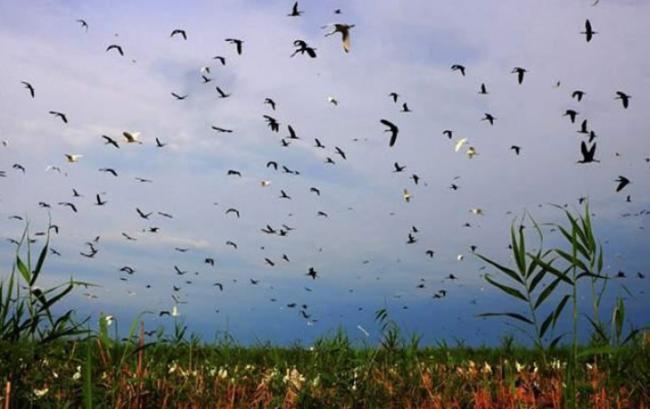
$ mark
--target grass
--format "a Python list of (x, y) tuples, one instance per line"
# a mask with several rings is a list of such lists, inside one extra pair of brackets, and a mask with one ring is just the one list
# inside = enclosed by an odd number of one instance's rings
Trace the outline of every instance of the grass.
[[(382, 336), (378, 347), (355, 347), (343, 330), (318, 340), (312, 347), (278, 347), (267, 343), (243, 348), (226, 335), (211, 345), (186, 334), (186, 327), (177, 319), (173, 332), (146, 336), (141, 316), (133, 321), (125, 338), (111, 333), (114, 318), (100, 315), (96, 332), (89, 329), (87, 318), (77, 318), (72, 309), (55, 316), (51, 309), (82, 282), (72, 280), (46, 290), (36, 285), (44, 267), (48, 246), (47, 242), (33, 265), (27, 231), (20, 242), (12, 271), (0, 287), (0, 408), (454, 408), (650, 408), (650, 333), (626, 324), (624, 299), (619, 298), (609, 315), (601, 312), (601, 301), (607, 289), (609, 277), (603, 272), (603, 249), (596, 240), (587, 205), (581, 215), (562, 209), (567, 224), (553, 224), (565, 240), (564, 246), (544, 250), (544, 233), (531, 216), (513, 223), (510, 231), (513, 262), (501, 263), (483, 255), (476, 255), (495, 270), (485, 280), (527, 310), (488, 312), (480, 315), (509, 319), (530, 338), (532, 347), (515, 344), (513, 336), (505, 336), (500, 346), (477, 348), (439, 344), (435, 347), (421, 347), (418, 335), (405, 337), (387, 309), (377, 311), (376, 320)], [(590, 313), (578, 310), (583, 280), (591, 287), (592, 307)], [(578, 343), (578, 326), (587, 323), (593, 334), (587, 343)], [(568, 318), (572, 324), (573, 333), (553, 334), (557, 323)], [(529, 222), (538, 241), (532, 250), (524, 221)]]

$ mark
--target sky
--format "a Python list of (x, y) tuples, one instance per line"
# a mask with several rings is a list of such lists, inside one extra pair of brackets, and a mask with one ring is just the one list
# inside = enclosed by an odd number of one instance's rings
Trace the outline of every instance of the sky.
[[(500, 277), (469, 250), (513, 266), (508, 246), (510, 224), (527, 211), (540, 223), (563, 223), (563, 212), (549, 204), (561, 204), (579, 212), (578, 198), (588, 197), (598, 239), (604, 245), (606, 272), (612, 276), (623, 270), (628, 278), (612, 280), (604, 308), (609, 312), (615, 296), (625, 297), (631, 325), (647, 325), (649, 279), (649, 268), (650, 154), (647, 113), (650, 106), (650, 58), (646, 51), (648, 2), (601, 0), (595, 7), (589, 0), (412, 1), (300, 1), (301, 17), (288, 17), (292, 1), (140, 1), (4, 1), (0, 2), (0, 47), (3, 51), (0, 85), (0, 180), (0, 278), (10, 273), (17, 247), (7, 239), (19, 239), (28, 220), (30, 233), (46, 231), (49, 219), (61, 229), (49, 242), (61, 255), (49, 255), (42, 281), (44, 287), (73, 278), (97, 286), (77, 289), (64, 304), (95, 322), (100, 313), (115, 315), (122, 328), (142, 312), (147, 328), (170, 327), (175, 319), (158, 314), (177, 305), (182, 322), (207, 341), (228, 331), (239, 342), (310, 343), (342, 326), (357, 343), (376, 343), (380, 335), (374, 312), (384, 307), (406, 334), (419, 333), (427, 345), (441, 341), (492, 344), (517, 330), (497, 319), (477, 318), (482, 312), (523, 309), (485, 281), (484, 274)], [(580, 164), (580, 124), (585, 119), (597, 135), (596, 163)], [(330, 23), (352, 24), (350, 53), (344, 52), (340, 34), (325, 37)], [(292, 56), (294, 40), (305, 40), (318, 57)], [(397, 141), (392, 148), (380, 118), (399, 126)], [(546, 225), (545, 245), (565, 245)], [(127, 144), (121, 134), (140, 131), (141, 144)], [(582, 33), (588, 18), (597, 33), (589, 43)], [(262, 115), (270, 115), (280, 123), (279, 133), (270, 130)], [(93, 259), (80, 255), (98, 235)], [(615, 97), (618, 90), (631, 96), (627, 110)], [(268, 224), (277, 230), (291, 228), (285, 236), (261, 232)], [(283, 146), (290, 124), (300, 138)], [(241, 56), (225, 38), (244, 40)], [(514, 66), (527, 69), (523, 84), (518, 84)], [(616, 193), (617, 178), (622, 175), (632, 182)], [(576, 124), (563, 115), (568, 108), (578, 112)], [(113, 43), (122, 46), (125, 56), (105, 49)], [(49, 110), (66, 113), (68, 124), (49, 114)], [(119, 149), (104, 144), (103, 134), (119, 142)], [(77, 163), (67, 163), (65, 154), (83, 154)], [(187, 40), (169, 34), (175, 29), (186, 30)], [(492, 126), (482, 119), (486, 112), (497, 118)], [(35, 89), (34, 99), (20, 81), (29, 82)], [(574, 90), (586, 92), (581, 102), (571, 97)], [(455, 63), (466, 67), (465, 75), (450, 69)], [(453, 148), (462, 137), (468, 141), (457, 153)], [(586, 291), (580, 305), (587, 309), (591, 301)], [(74, 202), (77, 213), (57, 202)], [(276, 110), (263, 103), (266, 97), (275, 100)], [(278, 172), (266, 166), (270, 160), (280, 164)], [(305, 275), (312, 267), (318, 272), (317, 280)], [(470, 145), (478, 152), (472, 159), (465, 152)], [(119, 271), (124, 265), (136, 270), (131, 275)], [(220, 99), (216, 86), (232, 95)], [(96, 193), (108, 203), (96, 207)], [(388, 95), (393, 91), (400, 95), (397, 104)], [(433, 298), (441, 289), (448, 291), (444, 298)], [(44, 244), (44, 236), (37, 236), (36, 249)], [(98, 171), (112, 167), (119, 176)], [(212, 126), (230, 129), (230, 133), (216, 132)], [(135, 210), (153, 214), (143, 220)], [(394, 162), (407, 168), (395, 173)], [(488, 95), (477, 93), (484, 82)], [(400, 112), (402, 102), (413, 112)], [(177, 101), (170, 93), (188, 96)], [(326, 148), (314, 147), (317, 137)], [(406, 243), (411, 232), (417, 242)], [(214, 56), (226, 57), (222, 66)]]

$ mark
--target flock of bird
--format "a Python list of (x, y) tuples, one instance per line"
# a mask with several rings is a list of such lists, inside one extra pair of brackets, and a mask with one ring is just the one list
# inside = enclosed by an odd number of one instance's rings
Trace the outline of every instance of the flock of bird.
[[(576, 109), (567, 109), (562, 116), (573, 124), (579, 124), (578, 134), (585, 137), (576, 148), (576, 164), (583, 165), (598, 163), (596, 131), (589, 126), (589, 121)], [(405, 115), (398, 120), (377, 117), (377, 137), (387, 136), (385, 144), (389, 150), (398, 144), (409, 142), (400, 139), (400, 123), (408, 121), (408, 114), (413, 110), (397, 91), (386, 90), (386, 98), (399, 107), (398, 112)], [(267, 111), (259, 118), (267, 124), (269, 135), (278, 135), (286, 128), (287, 134), (278, 138), (280, 145), (289, 149), (293, 143), (304, 143), (305, 139), (291, 124), (283, 124), (274, 114), (283, 101), (268, 97), (261, 101)], [(189, 302), (181, 295), (184, 286), (192, 285), (192, 279), (184, 278), (191, 271), (174, 264), (172, 270), (179, 280), (169, 288), (175, 308), (157, 311), (160, 316), (177, 315), (177, 305)], [(141, 145), (146, 143), (139, 132), (125, 129), (119, 136), (97, 135), (98, 142), (103, 142), (107, 149), (123, 149), (124, 145)], [(353, 24), (337, 23), (321, 27), (328, 30), (324, 37), (339, 35), (344, 55), (352, 52), (351, 39), (358, 28)], [(446, 129), (441, 133), (450, 141), (450, 151), (464, 153), (470, 161), (480, 153), (465, 137), (456, 137), (454, 129)], [(83, 201), (83, 195), (73, 187), (71, 199), (63, 199), (55, 203), (39, 202), (40, 208), (51, 209), (55, 206), (66, 208), (73, 213), (79, 213), (87, 203)], [(147, 224), (156, 218), (160, 223), (164, 220), (172, 221), (177, 218), (170, 212), (153, 210), (135, 206), (132, 215)], [(231, 37), (224, 40), (232, 49), (233, 56), (218, 55), (212, 58), (220, 67), (226, 67), (229, 59), (246, 53), (245, 40)], [(311, 325), (318, 321), (308, 304), (286, 299), (282, 304), (287, 308), (297, 310), (299, 317)], [(287, 58), (318, 58), (317, 49), (300, 38), (293, 41), (294, 51)], [(285, 237), (301, 227), (284, 224), (275, 227), (268, 222), (257, 232), (272, 237)], [(101, 251), (101, 236), (97, 236), (85, 243), (78, 255), (93, 260)], [(304, 291), (314, 291), (309, 286), (321, 277), (326, 269), (313, 265), (304, 267)], [(295, 176), (305, 176), (302, 171), (269, 159), (265, 167), (270, 171)], [(334, 146), (331, 154), (325, 157), (324, 164), (334, 166), (339, 161), (348, 161), (348, 155), (342, 146)], [(443, 288), (435, 288), (430, 295), (433, 299), (444, 299), (450, 290), (447, 285), (460, 278), (449, 273), (442, 281)], [(622, 110), (628, 110), (633, 97), (623, 90), (612, 90), (612, 103), (617, 99)], [(291, 258), (288, 251), (278, 259), (266, 254), (261, 260), (265, 266), (282, 268), (280, 263), (291, 263)], [(49, 116), (67, 126), (72, 126), (75, 115), (50, 109)], [(514, 67), (511, 72), (514, 83), (522, 85), (530, 73), (526, 67)], [(200, 67), (197, 80), (207, 87), (213, 82), (211, 66)], [(128, 45), (114, 43), (106, 46), (105, 53), (114, 53), (117, 58), (127, 55)], [(22, 83), (30, 99), (38, 98), (38, 81), (24, 79)], [(632, 181), (624, 175), (618, 175), (613, 182), (612, 191), (623, 192)], [(103, 207), (111, 204), (106, 192), (97, 192), (91, 195), (93, 206)], [(140, 270), (136, 265), (125, 265), (119, 269), (120, 280), (126, 281)], [(404, 245), (411, 245), (418, 242), (419, 227), (411, 226), (405, 234)], [(176, 27), (168, 36), (175, 41), (187, 41), (192, 32)], [(594, 30), (590, 21), (586, 19), (582, 33), (587, 42), (592, 42), (599, 33)], [(57, 235), (66, 226), (58, 226), (55, 217), (49, 231), (38, 231), (35, 236)], [(84, 154), (71, 152), (62, 157), (69, 166), (84, 160)], [(450, 70), (462, 77), (469, 75), (470, 68), (460, 63), (450, 65)], [(228, 207), (223, 210), (224, 216), (238, 219), (246, 217), (237, 207)], [(495, 113), (486, 112), (480, 120), (491, 126), (498, 126), (499, 120)], [(589, 94), (583, 90), (572, 90), (570, 96), (578, 106)], [(304, 12), (296, 1), (289, 10), (287, 17), (300, 18)], [(395, 161), (386, 173), (403, 174), (408, 167)], [(220, 99), (232, 98), (235, 94), (215, 85), (216, 96)], [(165, 227), (161, 224), (144, 226), (142, 232), (146, 234), (155, 234)], [(314, 137), (311, 149), (327, 150), (326, 141)], [(237, 131), (227, 127), (212, 125), (211, 130), (220, 134), (230, 134)], [(292, 200), (289, 187), (279, 189), (278, 200)], [(113, 167), (103, 167), (98, 170), (115, 178), (119, 177), (119, 170)], [(401, 190), (405, 207), (414, 199), (408, 187)], [(171, 91), (170, 96), (181, 104), (192, 96)], [(490, 94), (488, 84), (482, 82), (477, 94), (486, 99)], [(121, 231), (121, 236), (128, 242), (136, 242), (139, 234)], [(213, 283), (214, 288), (221, 292), (228, 290), (229, 283), (221, 280)], [(407, 177), (414, 186), (421, 186), (422, 176), (413, 173)], [(202, 263), (213, 268), (218, 263), (218, 257), (203, 257)], [(240, 250), (239, 244), (233, 240), (226, 240), (225, 247), (231, 251)], [(228, 169), (226, 177), (242, 178), (242, 170)], [(169, 143), (156, 137), (154, 146), (164, 151)], [(252, 286), (266, 284), (257, 277), (247, 277), (247, 282)], [(317, 209), (314, 217), (326, 219), (330, 216), (326, 210)], [(85, 33), (92, 28), (86, 20), (79, 18), (78, 22)], [(526, 147), (512, 145), (509, 149), (518, 157)], [(322, 188), (312, 185), (308, 192), (320, 198)], [(422, 256), (434, 259), (436, 251), (428, 247)], [(190, 247), (176, 247), (172, 250), (179, 253), (192, 253)], [(459, 182), (455, 178), (449, 186), (450, 191), (459, 190)], [(49, 250), (52, 255), (61, 256), (54, 241)], [(25, 174), (26, 170), (22, 164), (15, 163), (12, 168)], [(334, 107), (339, 105), (338, 98), (331, 96), (327, 101)], [(485, 214), (481, 208), (472, 208), (471, 214), (478, 216)], [(48, 171), (65, 173), (60, 166), (49, 166)], [(260, 180), (260, 188), (269, 188), (271, 180)], [(421, 279), (414, 288), (426, 289), (425, 280)], [(139, 183), (152, 183), (153, 179), (137, 177)], [(25, 217), (15, 214), (9, 219), (23, 221)], [(468, 247), (472, 253), (478, 249), (474, 244)], [(97, 294), (86, 292), (88, 298), (96, 298)], [(336, 9), (333, 15), (342, 16), (342, 10)], [(7, 171), (0, 171), (0, 177), (7, 177)], [(14, 238), (7, 238), (12, 244), (19, 244)], [(276, 303), (281, 302), (274, 296), (270, 301)], [(637, 278), (644, 278), (643, 273), (637, 272)], [(462, 261), (464, 256), (459, 253), (457, 260)], [(619, 272), (618, 277), (625, 277), (624, 272)], [(554, 87), (562, 87), (559, 80)], [(626, 200), (631, 202), (631, 196), (627, 195)], [(272, 290), (274, 285), (267, 283)], [(464, 227), (471, 227), (469, 222)]]

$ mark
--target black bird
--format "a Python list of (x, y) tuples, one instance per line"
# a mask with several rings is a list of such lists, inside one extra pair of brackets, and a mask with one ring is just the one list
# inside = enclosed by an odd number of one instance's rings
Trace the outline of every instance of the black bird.
[(569, 116), (571, 123), (575, 123), (576, 117), (578, 114), (579, 113), (574, 110), (570, 109), (567, 109), (563, 115), (564, 116)]
[(271, 227), (271, 226), (267, 224), (265, 227), (266, 228), (261, 229), (261, 231), (267, 234), (275, 234), (277, 231)]
[(227, 245), (228, 245), (234, 248), (235, 249), (239, 248), (238, 247), (237, 244), (231, 241), (227, 241), (226, 244)]
[(310, 267), (308, 273), (305, 275), (312, 277), (312, 279), (316, 279), (318, 277), (318, 273), (317, 272), (313, 267)]
[(278, 166), (277, 162), (273, 161), (268, 161), (266, 165), (267, 168), (272, 167), (277, 171), (278, 170)]
[(181, 276), (187, 273), (188, 271), (181, 270), (178, 266), (174, 265), (174, 269), (177, 275), (181, 275)]
[(286, 262), (290, 262), (290, 261), (287, 255), (285, 254), (283, 254), (282, 257), (282, 259), (286, 261)]
[(170, 218), (168, 219), (173, 219), (173, 216), (171, 214), (162, 212), (157, 212), (158, 214), (159, 215), (163, 217)]
[(217, 86), (216, 89), (221, 99), (222, 98), (226, 98), (232, 95), (224, 92), (221, 88)]
[(431, 258), (435, 257), (434, 256), (434, 251), (432, 250), (427, 250), (426, 253), (426, 255), (430, 257)]
[(241, 177), (242, 176), (240, 171), (234, 170), (228, 170), (227, 173), (228, 176), (237, 176)]
[(395, 92), (391, 92), (390, 94), (389, 92), (389, 97), (391, 97), (392, 98), (394, 103), (397, 103), (398, 97), (399, 99), (399, 94)]
[(619, 270), (617, 274), (616, 275), (617, 278), (626, 278), (626, 276), (625, 272)]
[(645, 277), (645, 275), (643, 273), (639, 272), (637, 272), (637, 277), (641, 279), (644, 279)]
[(416, 174), (412, 174), (410, 178), (414, 181), (414, 184), (418, 185), (419, 183), (420, 177)]
[(271, 109), (275, 111), (276, 107), (276, 105), (275, 101), (270, 98), (265, 98), (264, 103), (270, 105)]
[(212, 81), (212, 79), (205, 76), (206, 75), (201, 75), (204, 85), (205, 84)]
[(296, 1), (293, 6), (292, 9), (291, 13), (286, 16), (295, 17), (301, 16), (300, 15), (304, 12), (300, 10), (298, 8), (298, 2)]
[(136, 239), (135, 238), (131, 236), (126, 233), (122, 232), (122, 236), (126, 238), (127, 240), (132, 241), (136, 241)]
[(317, 57), (316, 50), (315, 48), (311, 47), (303, 40), (296, 40), (292, 43), (296, 49), (291, 55), (290, 57), (294, 57), (297, 54), (303, 54), (307, 53), (308, 56), (312, 58), (316, 58)]
[(265, 262), (272, 267), (275, 266), (275, 263), (271, 260), (269, 258), (265, 258)]
[(283, 199), (287, 199), (291, 200), (291, 197), (288, 195), (287, 194), (284, 190), (281, 190), (281, 193), (280, 198)]
[(226, 65), (226, 61), (225, 57), (221, 56), (216, 56), (212, 58), (220, 61), (221, 65), (224, 66)]
[(448, 137), (448, 139), (452, 139), (453, 131), (451, 130), (444, 130), (443, 132), (443, 136), (444, 135)]
[(136, 211), (141, 218), (147, 220), (151, 216), (153, 212), (146, 213), (142, 212), (139, 208), (136, 208)]
[(335, 153), (338, 154), (345, 160), (347, 159), (346, 156), (345, 152), (340, 149), (339, 147), (335, 146)]
[(113, 49), (117, 50), (118, 53), (122, 56), (124, 56), (124, 53), (122, 48), (120, 45), (112, 44), (107, 47), (106, 52), (108, 52)]
[(102, 172), (109, 173), (116, 177), (118, 176), (117, 172), (114, 169), (110, 168), (100, 168), (99, 171)]
[(25, 169), (23, 165), (17, 163), (12, 165), (12, 168), (15, 169), (22, 171), (24, 173), (25, 173)]
[(32, 98), (35, 98), (35, 91), (32, 85), (29, 83), (25, 81), (21, 81), (21, 82), (27, 90), (28, 89), (30, 94)]
[(118, 271), (123, 272), (124, 272), (131, 275), (135, 272), (135, 271), (136, 270), (129, 266), (124, 266)]
[(228, 38), (224, 40), (227, 42), (233, 44), (236, 46), (236, 50), (237, 54), (241, 55), (242, 54), (242, 50), (243, 40), (231, 38)]
[(263, 115), (263, 117), (266, 121), (268, 126), (270, 127), (272, 131), (277, 132), (279, 132), (279, 123), (276, 119), (272, 117), (267, 115)]
[(321, 193), (319, 189), (315, 187), (311, 187), (310, 190), (310, 192), (312, 192), (319, 196), (320, 196), (320, 192)]
[(40, 201), (38, 204), (40, 207), (45, 208), (51, 208), (50, 204), (49, 204), (45, 202)]
[(233, 213), (238, 217), (236, 218), (240, 218), (240, 214), (239, 210), (238, 210), (234, 208), (230, 208), (225, 211), (225, 214)]
[(140, 177), (135, 177), (135, 180), (141, 183), (152, 183), (154, 182), (150, 179), (148, 179)]
[(580, 129), (576, 132), (584, 134), (589, 134), (588, 126), (588, 122), (586, 118), (585, 120), (582, 121)]
[(212, 285), (218, 287), (220, 291), (223, 291), (223, 285), (221, 283), (217, 282)]
[(600, 162), (594, 158), (597, 144), (595, 142), (588, 148), (586, 143), (583, 140), (581, 143), (581, 153), (583, 157), (582, 159), (578, 161), (578, 163), (585, 164), (585, 163)]
[(288, 127), (289, 135), (286, 137), (289, 139), (300, 139), (297, 135), (295, 131), (291, 125), (286, 126)]
[(325, 163), (328, 164), (330, 164), (335, 165), (335, 161), (330, 157), (326, 157)]
[(581, 32), (582, 35), (583, 33), (586, 37), (586, 41), (589, 42), (590, 42), (593, 37), (594, 34), (598, 34), (597, 33), (596, 31), (593, 31), (592, 26), (589, 20), (587, 19), (585, 23), (585, 31)]
[(486, 87), (487, 86), (483, 83), (482, 82), (480, 89), (479, 94), (483, 95), (487, 95), (488, 93)]
[(408, 236), (407, 244), (413, 244), (417, 242), (417, 240), (413, 235), (412, 233), (409, 233)]
[(89, 26), (87, 22), (83, 19), (77, 19), (76, 22), (80, 23), (82, 28), (87, 32), (88, 32)]
[(624, 108), (627, 109), (629, 105), (629, 100), (631, 97), (625, 93), (621, 91), (617, 91), (616, 93), (617, 97), (614, 99), (620, 99)]
[(511, 73), (516, 73), (518, 76), (518, 83), (521, 85), (524, 79), (524, 76), (527, 71), (526, 69), (519, 67), (514, 67)]
[(171, 94), (175, 99), (179, 100), (183, 100), (187, 98), (188, 97), (187, 93), (186, 95), (180, 95), (174, 92), (171, 92)]
[(69, 202), (58, 202), (59, 205), (64, 206), (70, 207), (70, 208), (73, 212), (77, 213), (77, 209), (75, 205), (73, 203)]
[(214, 124), (211, 128), (216, 131), (222, 133), (232, 133), (233, 131), (232, 129), (228, 129), (220, 127), (214, 126)]
[(113, 139), (106, 135), (101, 135), (102, 138), (106, 141), (105, 144), (105, 145), (109, 145), (108, 144), (115, 146), (114, 147), (119, 149), (119, 145), (116, 140)]
[(156, 146), (159, 148), (161, 148), (167, 145), (167, 143), (165, 143), (161, 142), (159, 138), (157, 137), (155, 138), (156, 144)]
[(395, 143), (399, 132), (399, 128), (396, 125), (389, 121), (385, 119), (380, 119), (380, 123), (384, 125), (388, 128), (383, 132), (389, 132), (391, 133), (391, 137), (389, 142), (389, 146), (392, 147)]
[(62, 254), (53, 248), (49, 248), (51, 254), (59, 256), (62, 256), (60, 255)]
[(509, 148), (512, 150), (514, 150), (515, 154), (517, 155), (521, 154), (520, 153), (521, 148), (520, 147), (516, 145), (513, 145)]
[(459, 64), (455, 64), (451, 66), (451, 69), (454, 71), (459, 71), (463, 77), (464, 75), (465, 77), (465, 66)]
[(185, 41), (187, 38), (186, 31), (181, 29), (175, 29), (171, 32), (170, 37), (172, 37), (176, 35), (181, 35)]
[(257, 285), (259, 282), (259, 280), (249, 279), (250, 283), (253, 285)]
[(328, 217), (327, 213), (326, 213), (322, 211), (318, 211), (317, 214), (317, 216), (319, 216), (323, 217), (328, 218)]
[(494, 120), (497, 119), (492, 115), (488, 113), (485, 113), (485, 115), (482, 121), (487, 121), (492, 125), (494, 124)]
[(400, 166), (397, 161), (396, 163), (395, 161), (394, 166), (395, 170), (392, 172), (396, 173), (401, 172), (406, 168), (405, 164), (404, 166)]
[(586, 93), (583, 91), (579, 90), (575, 90), (572, 94), (572, 98), (575, 98), (580, 103), (583, 97)]
[(315, 140), (315, 145), (313, 145), (317, 148), (319, 148), (324, 149), (325, 147), (320, 141), (318, 138), (314, 138)]
[(106, 204), (108, 202), (106, 201), (102, 201), (100, 195), (101, 194), (96, 194), (96, 205), (98, 206), (102, 206)]
[(73, 197), (83, 197), (75, 188), (71, 189), (73, 190)]
[(623, 189), (629, 184), (631, 183), (630, 180), (623, 176), (619, 176), (615, 181), (619, 183), (618, 184), (616, 188), (616, 192), (620, 192)]
[(67, 124), (68, 122), (67, 116), (64, 114), (60, 112), (54, 111), (49, 111), (50, 114), (54, 116), (59, 117), (63, 122)]
[(449, 274), (446, 278), (450, 280), (454, 280), (458, 278), (455, 275), (451, 274)]

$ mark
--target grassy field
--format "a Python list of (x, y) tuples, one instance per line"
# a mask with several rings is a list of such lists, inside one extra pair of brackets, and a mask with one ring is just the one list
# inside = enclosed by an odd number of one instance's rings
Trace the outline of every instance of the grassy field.
[[(500, 345), (475, 349), (441, 343), (435, 347), (421, 347), (417, 335), (404, 336), (385, 308), (375, 313), (381, 336), (379, 346), (355, 346), (343, 331), (321, 339), (309, 347), (239, 346), (227, 335), (211, 345), (187, 334), (183, 322), (174, 316), (175, 326), (172, 332), (146, 333), (140, 317), (134, 321), (125, 337), (118, 336), (113, 316), (100, 316), (97, 325), (76, 317), (74, 310), (53, 314), (53, 307), (77, 286), (89, 284), (72, 281), (44, 290), (37, 285), (49, 249), (47, 243), (33, 261), (27, 232), (19, 243), (28, 243), (24, 253), (19, 245), (12, 271), (0, 285), (0, 408), (435, 408), (650, 408), (650, 333), (626, 321), (624, 299), (618, 298), (612, 311), (602, 311), (600, 302), (608, 287), (609, 277), (603, 269), (603, 251), (593, 234), (588, 206), (582, 215), (565, 211), (566, 225), (553, 225), (566, 240), (566, 246), (544, 250), (542, 230), (531, 217), (526, 221), (540, 240), (532, 251), (522, 224), (514, 223), (511, 230), (512, 268), (482, 255), (476, 255), (494, 270), (485, 280), (522, 307), (514, 311), (486, 312), (480, 315), (510, 320), (532, 340), (526, 347), (516, 344), (513, 337), (505, 337)], [(591, 308), (582, 312), (578, 300), (586, 283), (591, 289)], [(578, 344), (578, 322), (592, 330), (589, 343)], [(560, 320), (568, 320), (574, 331), (555, 336), (552, 331)]]

